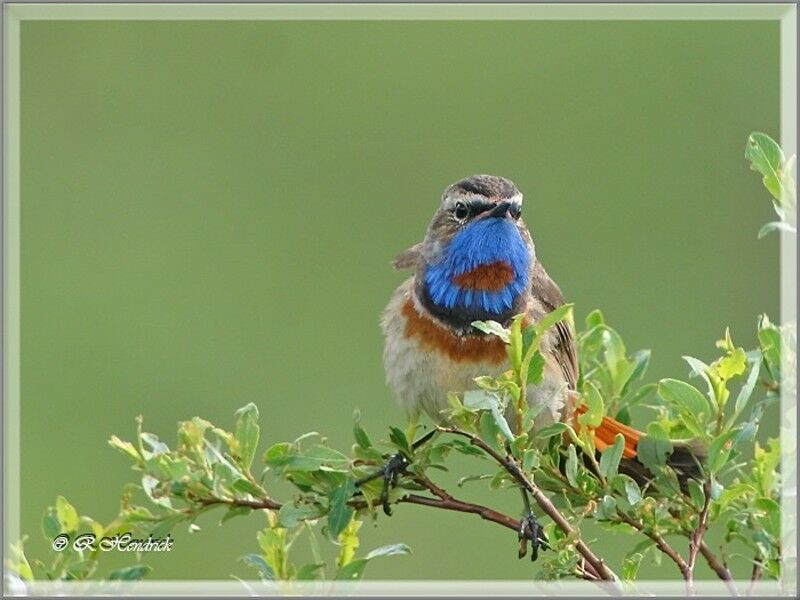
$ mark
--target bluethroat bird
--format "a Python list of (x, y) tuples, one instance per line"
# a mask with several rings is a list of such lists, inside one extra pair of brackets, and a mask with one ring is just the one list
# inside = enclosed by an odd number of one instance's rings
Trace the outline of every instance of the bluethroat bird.
[[(396, 289), (380, 321), (385, 335), (384, 365), (388, 384), (413, 423), (421, 412), (441, 423), (449, 392), (462, 392), (475, 387), (474, 378), (484, 375), (497, 376), (509, 369), (504, 342), (473, 327), (473, 321), (493, 320), (507, 326), (515, 315), (524, 314), (526, 322), (535, 322), (564, 303), (562, 292), (543, 267), (530, 232), (522, 218), (523, 196), (512, 181), (498, 176), (474, 174), (447, 187), (422, 241), (400, 254), (393, 265), (398, 269), (411, 269), (414, 273)], [(579, 369), (572, 327), (563, 320), (550, 330), (540, 347), (545, 363), (542, 383), (527, 388), (528, 405), (542, 405), (534, 424), (534, 432), (547, 424), (572, 418)], [(643, 433), (607, 417), (594, 432), (597, 449), (604, 450), (620, 432), (626, 440), (622, 470), (642, 481), (647, 471), (636, 460), (636, 446)], [(397, 481), (398, 473), (408, 465), (409, 458), (399, 455), (390, 460), (382, 473), (390, 484)], [(545, 541), (531, 513), (523, 524), (534, 545), (534, 553)], [(695, 459), (676, 445), (672, 463), (691, 471)]]

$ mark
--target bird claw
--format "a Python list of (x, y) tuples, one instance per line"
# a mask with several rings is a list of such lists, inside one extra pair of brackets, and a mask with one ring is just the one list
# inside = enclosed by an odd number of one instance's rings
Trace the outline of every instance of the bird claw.
[(528, 542), (531, 541), (531, 560), (532, 562), (537, 560), (540, 547), (543, 550), (549, 549), (548, 540), (541, 525), (532, 512), (528, 512), (525, 517), (521, 520), (518, 532), (518, 536), (520, 543), (518, 554), (519, 558), (523, 558), (527, 554)]
[(410, 463), (410, 459), (402, 453), (397, 453), (390, 457), (382, 468), (376, 472), (355, 482), (355, 486), (360, 487), (369, 482), (379, 478), (383, 478), (383, 485), (379, 500), (386, 515), (391, 516), (392, 512), (389, 500), (389, 493), (391, 489), (397, 486), (400, 477), (406, 470)]

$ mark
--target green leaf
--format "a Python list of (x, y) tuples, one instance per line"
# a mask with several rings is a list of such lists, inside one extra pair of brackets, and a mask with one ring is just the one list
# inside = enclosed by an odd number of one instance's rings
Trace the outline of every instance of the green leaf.
[(510, 332), (499, 323), (495, 321), (490, 320), (488, 321), (475, 321), (471, 323), (473, 327), (487, 334), (494, 335), (498, 337), (507, 344), (510, 343)]
[(626, 381), (626, 387), (632, 382), (639, 380), (645, 374), (651, 358), (651, 350), (639, 350), (631, 356), (634, 366), (627, 383)]
[(727, 355), (721, 359), (716, 364), (716, 368), (718, 375), (727, 381), (734, 377), (743, 374), (746, 368), (746, 354), (742, 348), (735, 348)]
[(753, 132), (748, 138), (745, 153), (746, 159), (750, 161), (751, 169), (761, 174), (764, 186), (778, 203), (782, 203), (782, 181), (781, 168), (785, 159), (780, 146), (768, 135), (758, 132)]
[(704, 424), (715, 412), (708, 399), (694, 387), (682, 381), (671, 379), (664, 379), (659, 382), (658, 393), (682, 418), (685, 426), (696, 436), (706, 438), (706, 433)]
[(299, 501), (287, 502), (283, 504), (278, 512), (278, 525), (285, 528), (290, 529), (296, 527), (307, 519), (314, 519), (320, 517), (320, 507), (309, 502)]
[(655, 472), (666, 464), (667, 456), (672, 452), (673, 446), (666, 433), (661, 426), (655, 423), (651, 423), (647, 429), (647, 435), (639, 440), (637, 447), (637, 458), (650, 472)]
[(755, 508), (759, 513), (756, 518), (758, 522), (770, 536), (776, 539), (780, 539), (780, 527), (781, 513), (780, 504), (769, 498), (760, 498), (755, 501)]
[(150, 572), (153, 569), (147, 565), (139, 564), (116, 570), (109, 574), (108, 580), (135, 581), (139, 580)]
[(181, 514), (176, 514), (161, 521), (154, 527), (151, 533), (155, 538), (164, 537), (173, 530), (175, 526), (184, 521), (187, 518)]
[(403, 431), (396, 427), (392, 426), (390, 429), (390, 441), (400, 450), (410, 456), (413, 454), (411, 447)]
[(659, 395), (679, 412), (687, 411), (697, 416), (698, 420), (702, 422), (715, 410), (706, 397), (693, 386), (680, 380), (670, 379), (664, 379), (659, 382), (658, 389)]
[(523, 340), (521, 327), (524, 315), (520, 314), (513, 319), (509, 330), (508, 352), (511, 359), (511, 366), (515, 371), (519, 371), (521, 367), (523, 355)]
[(276, 578), (273, 569), (268, 565), (263, 557), (258, 554), (251, 553), (243, 556), (239, 559), (244, 563), (256, 568), (259, 572), (262, 581), (275, 581)]
[(330, 537), (335, 540), (350, 522), (354, 511), (347, 504), (355, 490), (355, 485), (352, 479), (348, 479), (345, 484), (334, 490), (330, 496), (330, 507), (328, 517), (328, 528)]
[(347, 456), (332, 448), (321, 445), (316, 445), (302, 452), (289, 450), (284, 454), (283, 448), (271, 454), (271, 449), (265, 456), (265, 462), (268, 466), (281, 467), (288, 471), (301, 471), (306, 472), (323, 471), (347, 473), (349, 469), (350, 460)]
[(535, 433), (535, 437), (538, 439), (544, 439), (556, 436), (561, 434), (569, 429), (567, 425), (563, 423), (558, 422), (544, 427)]
[(163, 506), (166, 508), (172, 508), (171, 502), (169, 496), (160, 493), (157, 489), (160, 482), (155, 477), (145, 474), (142, 478), (142, 488), (150, 500), (157, 505)]
[(571, 315), (574, 304), (564, 304), (544, 315), (535, 325), (536, 329), (539, 334), (542, 334), (559, 322), (567, 318)]
[(162, 454), (166, 454), (169, 453), (169, 447), (158, 439), (158, 438), (155, 434), (144, 432), (140, 434), (140, 439), (150, 447), (151, 451), (150, 455), (144, 455), (145, 459)]
[(741, 388), (735, 402), (734, 409), (734, 413), (731, 422), (733, 422), (741, 413), (747, 404), (758, 381), (761, 363), (761, 360), (754, 360), (747, 379), (745, 383)]
[(493, 392), (482, 389), (480, 390), (469, 390), (464, 393), (464, 399), (463, 403), (464, 407), (473, 410), (489, 410), (493, 407), (497, 406), (498, 402), (497, 395)]
[(380, 547), (373, 550), (368, 553), (365, 558), (367, 560), (371, 560), (378, 557), (410, 554), (411, 550), (409, 546), (403, 543), (397, 543)]
[(616, 506), (617, 508), (616, 499), (610, 495), (605, 495), (599, 504), (595, 513), (595, 517), (598, 521), (607, 520), (612, 520), (616, 518)]
[(491, 408), (491, 414), (499, 430), (508, 441), (514, 441), (514, 436), (503, 414), (500, 410), (499, 406), (496, 405)]
[(757, 235), (757, 239), (761, 239), (773, 231), (785, 231), (791, 233), (798, 233), (795, 227), (789, 223), (782, 221), (774, 221), (766, 224), (760, 229)]
[(537, 350), (534, 354), (529, 364), (527, 375), (527, 383), (530, 384), (537, 385), (541, 383), (543, 379), (545, 360), (542, 354)]
[(626, 401), (626, 406), (632, 406), (638, 403), (652, 392), (657, 389), (657, 383), (649, 383), (643, 385), (634, 392)]
[(689, 494), (695, 507), (698, 511), (701, 510), (705, 502), (705, 493), (699, 483), (693, 479), (688, 479), (687, 484)]
[(478, 427), (480, 436), (487, 444), (496, 450), (500, 450), (501, 445), (498, 439), (500, 435), (500, 431), (494, 418), (489, 412), (482, 413), (478, 423), (479, 427)]
[(540, 462), (539, 457), (539, 451), (532, 449), (526, 449), (523, 454), (523, 470), (528, 473), (539, 466)]
[(751, 485), (747, 483), (739, 483), (733, 485), (721, 492), (717, 500), (720, 512), (725, 510), (729, 506), (735, 503), (740, 502), (749, 503), (751, 498), (756, 492), (755, 488)]
[(625, 493), (626, 498), (631, 506), (637, 506), (643, 499), (643, 495), (638, 485), (635, 480), (628, 476), (623, 474), (619, 474), (614, 477), (614, 488), (617, 489), (621, 488), (621, 491)]
[(490, 479), (494, 476), (493, 475), (487, 474), (481, 474), (479, 475), (472, 475), (461, 477), (457, 482), (457, 487), (463, 487), (465, 483)]
[(601, 424), (604, 413), (604, 403), (601, 394), (595, 385), (591, 382), (587, 382), (584, 386), (584, 391), (583, 398), (587, 406), (587, 411), (583, 414), (578, 416), (578, 423), (587, 427), (596, 428)]
[(297, 573), (297, 580), (304, 581), (316, 580), (321, 578), (321, 571), (327, 565), (323, 562), (321, 563), (310, 563), (303, 566)]
[(713, 440), (709, 446), (708, 453), (708, 468), (711, 473), (716, 473), (725, 465), (731, 452), (733, 445), (733, 440), (739, 432), (739, 427), (728, 431), (717, 437)]
[(475, 457), (487, 458), (487, 456), (483, 450), (463, 440), (452, 440), (451, 444), (453, 449), (462, 454)]
[(62, 496), (58, 496), (56, 502), (56, 513), (60, 527), (60, 531), (67, 533), (71, 533), (77, 531), (79, 524), (79, 517), (75, 508)]
[(770, 373), (775, 380), (778, 380), (780, 376), (781, 360), (781, 336), (779, 330), (769, 320), (766, 315), (762, 315), (759, 323), (758, 336), (759, 344), (762, 354)]
[(269, 467), (276, 467), (284, 465), (290, 455), (292, 447), (292, 444), (288, 442), (281, 442), (273, 445), (266, 451), (263, 457), (264, 463)]
[(623, 561), (621, 572), (622, 579), (625, 581), (631, 581), (635, 580), (640, 566), (643, 559), (643, 554), (639, 553), (635, 553), (626, 556)]
[(574, 444), (570, 444), (567, 452), (568, 454), (565, 466), (565, 474), (570, 485), (577, 489), (578, 488), (577, 477), (577, 471), (578, 463), (576, 450)]
[(11, 552), (11, 557), (7, 559), (12, 573), (16, 573), (17, 576), (24, 581), (31, 581), (35, 579), (34, 574), (25, 554), (23, 546), (24, 540), (19, 540), (15, 543), (9, 544)]
[(363, 576), (364, 571), (369, 561), (363, 559), (356, 559), (351, 561), (339, 569), (335, 577), (336, 580), (345, 581), (349, 581), (360, 580)]
[(220, 521), (220, 525), (235, 517), (239, 516), (243, 516), (252, 513), (252, 508), (245, 506), (231, 506), (224, 514)]
[(260, 428), (258, 423), (259, 415), (259, 411), (255, 404), (250, 403), (236, 411), (235, 439), (238, 441), (239, 456), (241, 460), (241, 464), (245, 470), (249, 469), (252, 463), (258, 444), (260, 432)]
[(138, 464), (142, 462), (142, 458), (138, 451), (131, 442), (121, 440), (116, 435), (112, 435), (108, 442), (110, 446), (121, 451), (132, 459)]
[(367, 449), (372, 447), (372, 444), (366, 432), (361, 426), (359, 421), (360, 416), (357, 410), (354, 415), (354, 419), (353, 434), (356, 441), (358, 445), (362, 448)]
[(624, 446), (624, 437), (618, 433), (615, 437), (614, 444), (606, 449), (601, 455), (599, 464), (601, 473), (606, 480), (610, 480), (617, 472), (623, 454)]
[(336, 580), (358, 580), (362, 578), (365, 569), (370, 560), (378, 557), (409, 554), (411, 550), (407, 545), (401, 543), (384, 546), (376, 549), (370, 552), (363, 558), (353, 560), (340, 568), (335, 577)]
[(42, 530), (46, 539), (51, 540), (61, 533), (61, 527), (58, 516), (52, 506), (44, 515), (42, 523)]
[(716, 402), (715, 397), (714, 387), (710, 378), (709, 373), (713, 369), (708, 365), (700, 360), (690, 356), (683, 356), (682, 358), (689, 364), (694, 374), (699, 376), (706, 382), (708, 390), (707, 394), (709, 399), (712, 403)]
[(586, 329), (588, 330), (605, 323), (604, 318), (602, 313), (599, 309), (595, 309), (587, 315), (585, 319)]

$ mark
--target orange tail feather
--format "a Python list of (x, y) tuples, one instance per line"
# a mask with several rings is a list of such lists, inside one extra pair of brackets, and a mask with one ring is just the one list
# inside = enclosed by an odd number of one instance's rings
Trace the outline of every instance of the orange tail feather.
[[(592, 430), (594, 438), (595, 446), (601, 452), (613, 444), (617, 434), (621, 434), (624, 439), (623, 457), (628, 458), (635, 458), (637, 454), (636, 450), (638, 442), (645, 434), (610, 417), (604, 416), (600, 425)], [(585, 404), (575, 408), (576, 415), (586, 412), (587, 408)]]

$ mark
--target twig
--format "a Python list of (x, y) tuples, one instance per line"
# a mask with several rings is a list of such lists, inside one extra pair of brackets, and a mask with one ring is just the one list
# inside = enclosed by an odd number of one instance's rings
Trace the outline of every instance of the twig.
[(398, 502), (403, 503), (415, 504), (453, 511), (475, 514), (479, 515), (482, 519), (493, 522), (513, 530), (518, 531), (520, 526), (519, 521), (487, 507), (455, 499), (451, 497), (447, 499), (435, 498), (413, 494), (410, 494), (398, 500)]
[(580, 539), (579, 535), (550, 500), (534, 483), (530, 481), (511, 457), (501, 455), (478, 437), (474, 435), (454, 427), (447, 427), (439, 426), (438, 430), (468, 438), (470, 443), (480, 448), (497, 462), (521, 485), (530, 493), (542, 509), (568, 537), (575, 540), (575, 548), (597, 574), (602, 581), (618, 581), (617, 577), (605, 564), (603, 560), (596, 556), (588, 546)]
[(717, 557), (711, 550), (704, 541), (701, 541), (699, 547), (700, 554), (702, 554), (709, 566), (725, 584), (732, 595), (737, 596), (739, 595), (738, 591), (733, 581), (733, 577), (727, 566), (721, 561)]
[(673, 560), (678, 567), (684, 579), (688, 580), (691, 576), (688, 565), (682, 556), (660, 535), (653, 531), (648, 529), (640, 522), (632, 518), (618, 509), (617, 513), (621, 521), (626, 523), (631, 526), (644, 535), (651, 539), (659, 550)]
[[(438, 486), (426, 476), (414, 473), (408, 473), (419, 484), (438, 497), (440, 501), (415, 495), (410, 495), (403, 498), (399, 501), (437, 507), (443, 509), (478, 514), (484, 519), (500, 524), (516, 531), (520, 530), (521, 522), (508, 516), (483, 506), (455, 499), (446, 491)], [(601, 581), (601, 577), (592, 566), (585, 563), (583, 558), (584, 565), (578, 574), (581, 578), (591, 581)]]
[(265, 509), (278, 511), (283, 505), (268, 498), (250, 501), (242, 499), (228, 499), (222, 498), (210, 497), (208, 498), (196, 498), (193, 500), (205, 506), (211, 506), (223, 504), (233, 507), (246, 507), (255, 510)]
[(708, 478), (704, 484), (704, 502), (698, 518), (698, 524), (694, 531), (689, 535), (689, 554), (687, 563), (688, 569), (687, 577), (685, 576), (689, 593), (693, 593), (693, 587), (694, 571), (697, 555), (703, 542), (703, 538), (708, 526), (708, 513), (710, 505), (711, 495), (711, 482)]
[(748, 588), (747, 595), (750, 596), (752, 595), (755, 589), (757, 582), (761, 579), (763, 568), (762, 557), (759, 555), (757, 555), (754, 560), (753, 568), (751, 576), (751, 582)]

